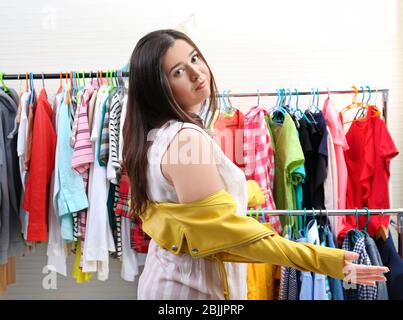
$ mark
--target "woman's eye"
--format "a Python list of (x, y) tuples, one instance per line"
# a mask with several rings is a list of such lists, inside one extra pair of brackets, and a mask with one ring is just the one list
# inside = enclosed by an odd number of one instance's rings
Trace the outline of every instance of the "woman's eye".
[(184, 69), (179, 69), (175, 71), (175, 76), (178, 76), (182, 74), (183, 70)]
[(193, 55), (192, 60), (192, 62), (194, 62), (198, 61), (199, 57), (198, 54), (194, 54), (196, 55)]

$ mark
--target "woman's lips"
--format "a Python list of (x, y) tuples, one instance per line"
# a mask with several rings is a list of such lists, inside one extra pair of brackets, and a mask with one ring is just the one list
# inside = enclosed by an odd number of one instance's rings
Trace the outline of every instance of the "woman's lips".
[(204, 81), (200, 83), (198, 87), (197, 86), (196, 90), (199, 90), (205, 87), (207, 83), (207, 82), (205, 79)]

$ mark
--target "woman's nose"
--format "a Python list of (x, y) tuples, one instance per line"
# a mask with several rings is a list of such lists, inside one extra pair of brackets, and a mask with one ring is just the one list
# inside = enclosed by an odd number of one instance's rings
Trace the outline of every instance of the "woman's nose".
[(199, 80), (199, 78), (202, 73), (200, 69), (196, 67), (191, 67), (192, 72), (191, 73), (191, 77), (192, 81), (196, 81), (198, 78)]

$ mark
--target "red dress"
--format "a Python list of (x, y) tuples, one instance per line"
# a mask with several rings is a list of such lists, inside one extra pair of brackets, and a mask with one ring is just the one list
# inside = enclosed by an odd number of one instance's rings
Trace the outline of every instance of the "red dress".
[[(390, 160), (399, 154), (395, 145), (388, 131), (385, 123), (380, 117), (375, 115), (374, 107), (369, 106), (366, 120), (362, 121), (354, 121), (346, 135), (347, 142), (350, 147), (345, 153), (345, 158), (348, 171), (348, 177), (346, 201), (346, 208), (353, 209), (366, 207), (369, 209), (385, 209), (390, 208), (389, 193), (388, 185), (390, 174)], [(370, 221), (367, 226), (367, 230), (370, 236), (374, 236), (381, 223), (388, 227), (390, 216), (378, 216), (371, 216)], [(344, 239), (345, 234), (356, 225), (356, 220), (355, 216), (346, 216), (346, 225), (339, 235), (339, 240)], [(360, 216), (358, 226), (359, 230), (363, 229), (367, 220), (367, 216)]]

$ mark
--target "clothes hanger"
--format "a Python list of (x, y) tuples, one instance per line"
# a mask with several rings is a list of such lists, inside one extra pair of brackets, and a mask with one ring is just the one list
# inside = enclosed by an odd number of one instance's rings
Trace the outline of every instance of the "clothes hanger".
[(315, 108), (316, 108), (315, 105), (315, 89), (313, 88), (311, 88), (311, 97), (309, 101), (309, 106), (307, 110), (308, 110), (308, 111), (313, 113)]
[[(369, 86), (365, 87), (368, 88), (369, 95), (369, 99), (365, 102), (364, 101), (364, 91), (362, 86), (361, 86), (363, 94), (362, 105), (361, 107), (352, 121), (348, 121), (343, 123), (348, 123), (358, 121), (365, 121), (369, 118), (366, 115), (368, 115), (368, 111), (371, 106), (372, 114), (371, 113), (370, 118), (374, 118), (379, 116), (382, 114), (376, 106), (372, 106), (369, 103), (371, 95), (371, 90)], [(367, 113), (364, 112), (367, 111)]]
[(355, 229), (354, 227), (353, 232), (350, 233), (350, 239), (353, 245), (355, 245), (356, 241), (363, 236), (361, 232), (359, 231), (358, 226), (359, 220), (358, 209), (357, 207), (355, 213), (356, 220)]
[(260, 107), (260, 96), (259, 89), (257, 89), (257, 107)]
[(44, 74), (42, 71), (42, 88), (44, 91), (45, 87), (44, 78)]
[(297, 120), (301, 120), (303, 118), (309, 123), (307, 124), (312, 124), (311, 120), (307, 117), (305, 113), (299, 108), (299, 93), (297, 89), (295, 89), (296, 101), (295, 109), (294, 114)]
[(32, 105), (34, 100), (34, 89), (33, 74), (31, 71), (29, 74), (29, 78), (30, 94), (30, 105)]
[(26, 72), (26, 80), (25, 78), (26, 82), (26, 92), (30, 91), (29, 90), (28, 77), (28, 72)]
[(60, 72), (60, 80), (59, 87), (58, 91), (61, 91), (63, 87), (62, 84), (62, 72)]
[(70, 105), (71, 99), (71, 92), (73, 88), (72, 76), (72, 72), (69, 72), (68, 75), (69, 79), (69, 83), (67, 93), (67, 105)]
[(221, 112), (224, 116), (227, 113), (228, 109), (227, 103), (224, 98), (225, 94), (225, 90), (223, 90), (221, 95), (220, 96), (221, 108)]
[(262, 207), (262, 221), (265, 225), (267, 223), (266, 218), (266, 214), (263, 209)]
[(365, 236), (369, 237), (369, 235), (367, 231), (367, 225), (369, 224), (370, 220), (370, 212), (368, 208), (366, 207), (362, 208), (365, 210), (366, 210), (367, 214), (367, 219), (363, 229), (362, 232)]
[(384, 218), (384, 214), (383, 209), (381, 215), (382, 213), (381, 224), (379, 226), (377, 231), (375, 235), (375, 239), (383, 239), (381, 240), (385, 241), (387, 240), (389, 235), (388, 232), (388, 228), (384, 226), (383, 222)]
[(316, 95), (317, 99), (316, 106), (316, 111), (317, 113), (321, 112), (319, 105), (320, 95), (319, 88), (316, 88)]
[(363, 103), (363, 105), (357, 112), (355, 116), (353, 121), (363, 117), (364, 115), (365, 117), (365, 110), (367, 110), (368, 106), (368, 101), (370, 100), (371, 94), (370, 87), (368, 86), (366, 86), (367, 89), (368, 87), (369, 97), (369, 98), (365, 104), (364, 105), (364, 100), (365, 94), (364, 87), (362, 86), (360, 86), (360, 87), (362, 91), (362, 99), (361, 103)]
[(83, 87), (84, 89), (86, 85), (85, 74), (85, 69), (84, 71), (83, 69), (82, 74)]
[(282, 124), (285, 118), (286, 112), (288, 111), (284, 108), (285, 96), (285, 89), (277, 89), (278, 95), (279, 96), (278, 103), (274, 108), (272, 115), (272, 121), (278, 124)]
[[(231, 101), (229, 97), (229, 94), (231, 90), (227, 90), (226, 94), (226, 98), (228, 103), (229, 108), (228, 111), (228, 116), (232, 117), (235, 113), (236, 112), (236, 108), (234, 108)], [(225, 100), (225, 97), (224, 98)]]
[(3, 91), (7, 94), (9, 93), (9, 90), (3, 79), (4, 77), (4, 73), (2, 72), (0, 72), (0, 82), (3, 87)]
[[(342, 120), (343, 118), (343, 114), (352, 109), (357, 108), (365, 107), (365, 104), (362, 102), (358, 102), (356, 101), (358, 93), (358, 90), (356, 86), (352, 86), (352, 87), (354, 90), (354, 96), (351, 104), (343, 108), (339, 113), (341, 117)], [(355, 120), (349, 121), (344, 121), (343, 119), (343, 124), (346, 124), (351, 122)]]

